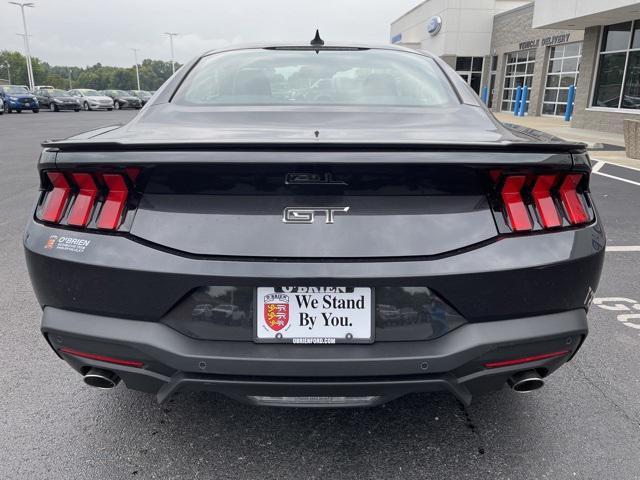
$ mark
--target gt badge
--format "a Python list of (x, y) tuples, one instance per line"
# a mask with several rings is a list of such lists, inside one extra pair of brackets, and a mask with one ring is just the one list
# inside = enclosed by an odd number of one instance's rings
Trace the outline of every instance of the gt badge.
[(264, 322), (268, 327), (277, 332), (281, 330), (287, 326), (289, 322), (289, 295), (278, 293), (265, 295), (264, 300)]
[(325, 214), (325, 224), (333, 224), (335, 213), (341, 213), (345, 214), (350, 211), (350, 206), (344, 207), (286, 207), (283, 212), (282, 220), (284, 223), (303, 224), (311, 224), (315, 222), (315, 217), (319, 214)]

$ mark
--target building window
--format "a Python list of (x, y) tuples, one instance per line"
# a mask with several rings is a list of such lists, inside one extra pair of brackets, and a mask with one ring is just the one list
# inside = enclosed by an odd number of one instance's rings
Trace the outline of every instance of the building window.
[(577, 85), (577, 81), (581, 58), (582, 42), (577, 42), (550, 48), (548, 69), (543, 100), (542, 115), (564, 115), (566, 110), (569, 87), (572, 85)]
[[(536, 50), (530, 50), (520, 51), (506, 54), (506, 62), (502, 101), (501, 106), (501, 111), (513, 111), (516, 99), (518, 86), (522, 87), (526, 86), (531, 90), (535, 61)], [(526, 102), (528, 107), (530, 99), (529, 94)]]
[(484, 57), (456, 57), (456, 72), (473, 88), (476, 93), (480, 93)]
[(592, 106), (609, 108), (640, 109), (640, 21), (630, 21), (604, 27), (599, 57), (597, 77)]

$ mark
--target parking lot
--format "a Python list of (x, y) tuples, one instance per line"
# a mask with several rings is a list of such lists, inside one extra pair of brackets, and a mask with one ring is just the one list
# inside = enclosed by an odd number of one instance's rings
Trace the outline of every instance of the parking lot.
[(41, 312), (31, 288), (22, 253), (22, 233), (38, 189), (36, 166), (40, 140), (63, 137), (99, 126), (128, 121), (137, 112), (24, 113), (0, 116), (0, 259), (1, 368), (0, 423), (0, 479), (162, 478), (273, 479), (303, 478), (449, 479), (640, 479), (640, 171), (608, 164), (598, 164), (598, 173), (592, 176), (592, 191), (605, 224), (609, 245), (604, 273), (589, 315), (591, 333), (578, 356), (549, 379), (545, 388), (525, 396), (506, 389), (496, 394), (478, 398), (466, 409), (447, 394), (409, 396), (378, 408), (346, 410), (272, 409), (246, 406), (210, 393), (180, 394), (159, 406), (154, 397), (120, 388), (102, 392), (84, 385), (79, 376), (54, 355), (38, 331)]

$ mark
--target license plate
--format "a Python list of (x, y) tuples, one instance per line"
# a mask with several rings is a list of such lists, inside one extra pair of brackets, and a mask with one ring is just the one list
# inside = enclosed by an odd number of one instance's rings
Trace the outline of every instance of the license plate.
[(357, 287), (258, 287), (257, 298), (255, 341), (269, 343), (324, 344), (347, 343), (372, 343), (374, 322), (371, 288)]
[(27, 106), (30, 106), (30, 103), (28, 102), (26, 102), (25, 105), (25, 106), (29, 107)]

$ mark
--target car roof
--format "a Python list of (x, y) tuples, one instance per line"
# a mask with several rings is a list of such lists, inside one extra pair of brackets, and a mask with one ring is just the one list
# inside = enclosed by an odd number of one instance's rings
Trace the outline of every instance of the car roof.
[(342, 50), (364, 49), (375, 50), (389, 50), (393, 51), (420, 54), (427, 57), (434, 57), (428, 52), (390, 44), (373, 44), (351, 43), (337, 43), (327, 42), (321, 46), (312, 45), (308, 42), (276, 42), (274, 43), (252, 43), (232, 45), (225, 47), (209, 50), (200, 56), (203, 57), (216, 53), (239, 50), (262, 49), (283, 49), (320, 51), (325, 50), (329, 51)]

